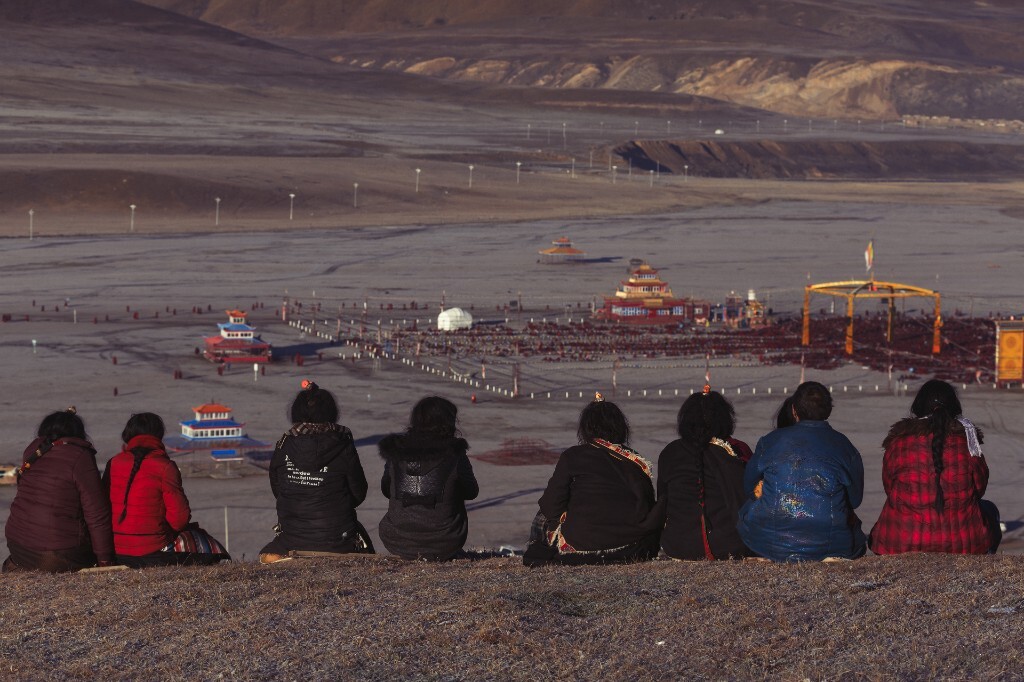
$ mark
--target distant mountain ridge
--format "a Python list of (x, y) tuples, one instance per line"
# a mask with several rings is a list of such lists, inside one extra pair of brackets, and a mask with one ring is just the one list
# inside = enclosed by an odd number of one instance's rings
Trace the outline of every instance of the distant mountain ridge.
[(285, 3), (268, 0), (144, 0), (152, 5), (362, 69), (400, 72), (433, 78), (542, 88), (611, 89), (695, 95), (795, 116), (890, 119), (909, 115), (991, 119), (1018, 118), (1024, 102), (1024, 4), (1005, 0), (908, 0), (897, 4), (880, 0), (569, 0), (555, 3), (544, 0), (421, 0), (295, 0)]

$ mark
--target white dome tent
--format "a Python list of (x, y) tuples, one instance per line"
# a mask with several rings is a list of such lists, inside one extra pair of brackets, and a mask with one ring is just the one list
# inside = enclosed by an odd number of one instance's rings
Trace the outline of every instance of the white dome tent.
[(468, 329), (472, 327), (473, 319), (470, 313), (460, 308), (452, 308), (441, 312), (438, 316), (437, 323), (438, 330), (443, 331), (450, 331), (462, 329)]

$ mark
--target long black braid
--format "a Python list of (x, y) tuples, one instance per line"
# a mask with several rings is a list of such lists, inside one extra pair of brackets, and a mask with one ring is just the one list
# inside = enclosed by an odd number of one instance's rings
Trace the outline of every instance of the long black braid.
[(705, 458), (707, 452), (711, 446), (711, 440), (714, 436), (708, 419), (708, 394), (703, 394), (699, 402), (702, 419), (695, 432), (699, 449), (696, 459), (697, 489), (697, 496), (700, 512), (704, 520), (705, 532), (709, 534), (712, 529), (711, 521), (707, 514), (704, 470)]
[[(141, 435), (150, 435), (159, 441), (164, 437), (165, 429), (162, 419), (154, 413), (144, 412), (131, 415), (122, 433), (122, 441), (127, 444), (134, 438)], [(126, 485), (122, 511), (118, 523), (123, 522), (126, 517), (128, 500), (130, 489), (146, 455), (152, 452), (155, 448), (141, 445), (137, 445), (130, 450), (133, 456), (133, 465)]]
[(678, 433), (683, 440), (696, 446), (697, 452), (695, 459), (697, 494), (697, 501), (701, 516), (703, 535), (709, 559), (714, 557), (711, 555), (709, 533), (713, 529), (706, 505), (706, 491), (705, 460), (712, 446), (712, 439), (727, 439), (732, 435), (735, 425), (735, 415), (731, 404), (719, 393), (710, 390), (710, 386), (705, 386), (702, 393), (691, 395), (681, 406), (677, 419)]
[(139, 470), (146, 455), (154, 449), (142, 446), (136, 446), (130, 450), (134, 459), (133, 464), (126, 486), (123, 504), (123, 508), (118, 523), (123, 522), (126, 517), (128, 499), (130, 490), (135, 477)]
[(945, 443), (952, 421), (962, 414), (962, 408), (954, 388), (948, 383), (940, 380), (932, 379), (924, 384), (919, 391), (911, 407), (912, 413), (920, 418), (928, 418), (930, 423), (932, 460), (936, 485), (935, 509), (940, 515), (944, 510), (944, 494), (941, 482), (941, 476), (944, 469), (943, 455)]
[(932, 438), (931, 443), (932, 459), (935, 476), (936, 488), (935, 508), (937, 513), (942, 514), (944, 510), (944, 495), (941, 480), (942, 473), (944, 469), (943, 456), (946, 437), (952, 417), (943, 405), (936, 405), (930, 417)]

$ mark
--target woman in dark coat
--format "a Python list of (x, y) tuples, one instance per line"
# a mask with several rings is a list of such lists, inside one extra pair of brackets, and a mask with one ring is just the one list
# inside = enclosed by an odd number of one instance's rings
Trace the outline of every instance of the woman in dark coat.
[(736, 528), (739, 510), (745, 499), (743, 484), (745, 462), (729, 440), (735, 429), (734, 407), (722, 396), (707, 386), (702, 394), (691, 395), (681, 406), (677, 420), (679, 438), (666, 446), (659, 457), (658, 472), (658, 500), (666, 505), (666, 522), (661, 538), (662, 548), (669, 557), (686, 560), (743, 558), (752, 554), (740, 538)]
[(535, 520), (523, 564), (534, 566), (550, 562), (578, 564), (651, 560), (658, 554), (660, 531), (664, 519), (663, 508), (656, 503), (651, 464), (628, 446), (630, 431), (626, 418), (615, 404), (605, 401), (599, 396), (581, 412), (577, 434), (580, 444), (563, 451), (539, 503), (540, 512)]
[(5, 530), (10, 556), (3, 564), (3, 571), (36, 570), (51, 572), (73, 571), (91, 567), (112, 565), (114, 558), (110, 505), (97, 468), (94, 449), (87, 439), (83, 422), (73, 407), (67, 410), (50, 414), (40, 424), (36, 438), (25, 450), (16, 493)]
[(962, 417), (962, 408), (954, 388), (944, 381), (930, 380), (921, 387), (911, 407), (912, 416), (893, 425), (884, 441), (883, 483), (887, 498), (880, 516), (870, 535), (869, 546), (876, 554), (894, 554), (908, 552), (939, 552), (965, 554), (994, 553), (1001, 539), (997, 509), (994, 504), (983, 499), (989, 477), (989, 470), (981, 450), (982, 434), (970, 421)]
[(457, 431), (457, 406), (443, 398), (434, 396), (422, 399), (413, 408), (408, 429), (404, 433), (387, 435), (379, 444), (380, 455), (386, 462), (381, 484), (382, 493), (390, 500), (388, 511), (379, 524), (379, 535), (388, 551), (405, 559), (448, 560), (457, 555), (465, 544), (468, 532), (468, 518), (464, 501), (474, 499), (480, 491), (467, 455), (468, 444)]
[(289, 552), (372, 553), (373, 547), (368, 535), (358, 520), (355, 509), (365, 498), (368, 486), (350, 430), (337, 423), (339, 412), (334, 396), (311, 381), (304, 381), (291, 407), (292, 427), (277, 443), (270, 465), (270, 482), (278, 513), (277, 536), (260, 551), (260, 563), (273, 563), (289, 558)]

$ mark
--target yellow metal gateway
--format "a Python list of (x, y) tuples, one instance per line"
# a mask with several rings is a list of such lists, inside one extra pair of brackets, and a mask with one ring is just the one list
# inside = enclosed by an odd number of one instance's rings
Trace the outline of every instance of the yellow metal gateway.
[(935, 315), (932, 350), (932, 354), (939, 354), (941, 349), (940, 331), (942, 326), (941, 313), (941, 298), (938, 292), (910, 285), (872, 280), (860, 281), (845, 281), (806, 285), (803, 312), (803, 324), (802, 345), (810, 346), (810, 301), (812, 293), (846, 298), (848, 319), (845, 343), (846, 355), (853, 355), (853, 335), (854, 303), (855, 299), (888, 299), (888, 310), (887, 341), (892, 342), (893, 319), (895, 314), (895, 299), (918, 297), (929, 297), (934, 299), (935, 307)]

